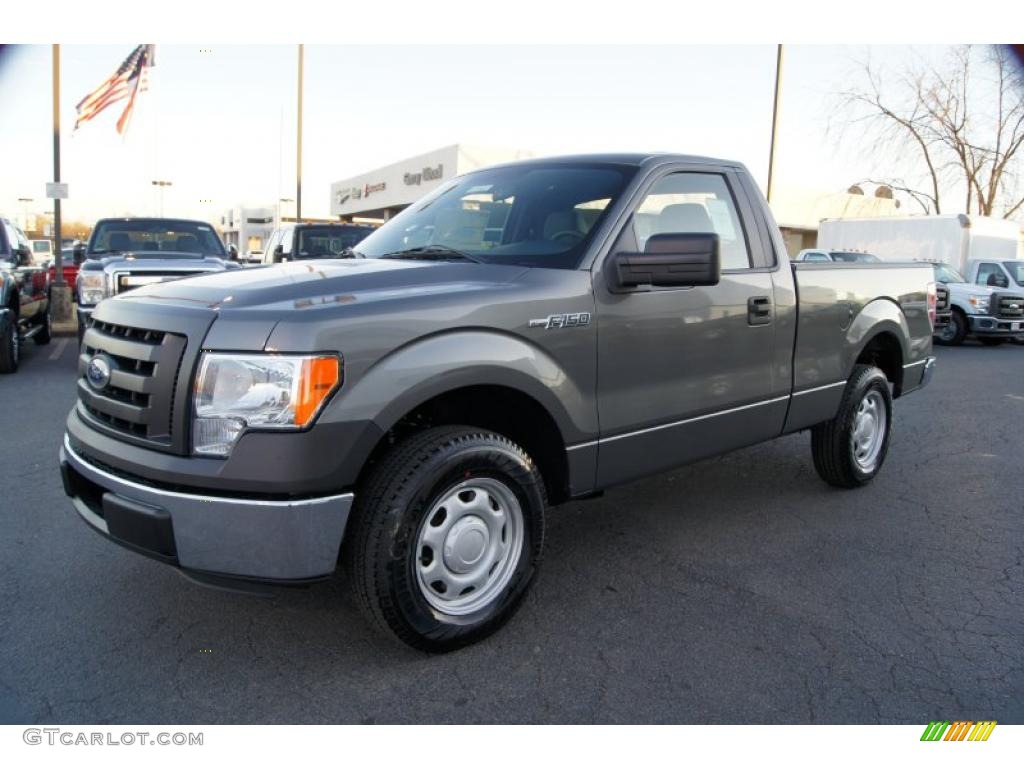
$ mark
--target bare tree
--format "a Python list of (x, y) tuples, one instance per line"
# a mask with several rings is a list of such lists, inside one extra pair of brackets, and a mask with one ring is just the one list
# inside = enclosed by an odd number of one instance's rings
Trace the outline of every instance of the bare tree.
[(1009, 49), (1002, 45), (978, 49), (967, 46), (956, 48), (941, 67), (916, 62), (900, 73), (883, 72), (869, 61), (861, 62), (859, 83), (839, 93), (843, 136), (856, 127), (862, 128), (866, 157), (900, 169), (900, 174), (883, 174), (872, 182), (885, 184), (913, 199), (925, 213), (940, 213), (952, 193), (963, 191), (965, 212), (1008, 218), (1024, 211), (1024, 199), (1020, 187), (1021, 162), (1024, 157), (1024, 80)]

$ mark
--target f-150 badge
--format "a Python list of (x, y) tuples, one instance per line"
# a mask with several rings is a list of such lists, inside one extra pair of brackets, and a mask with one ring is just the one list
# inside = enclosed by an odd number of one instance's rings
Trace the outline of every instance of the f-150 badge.
[(591, 314), (587, 312), (580, 313), (556, 314), (544, 318), (534, 319), (529, 321), (529, 327), (541, 327), (546, 329), (565, 328), (589, 325), (591, 318)]

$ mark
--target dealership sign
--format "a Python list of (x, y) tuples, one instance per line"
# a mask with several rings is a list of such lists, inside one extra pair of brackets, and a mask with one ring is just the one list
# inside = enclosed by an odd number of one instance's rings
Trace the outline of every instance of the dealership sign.
[(421, 171), (406, 173), (403, 178), (405, 184), (409, 186), (419, 186), (422, 182), (438, 181), (443, 178), (444, 165), (440, 163), (433, 167), (424, 167)]

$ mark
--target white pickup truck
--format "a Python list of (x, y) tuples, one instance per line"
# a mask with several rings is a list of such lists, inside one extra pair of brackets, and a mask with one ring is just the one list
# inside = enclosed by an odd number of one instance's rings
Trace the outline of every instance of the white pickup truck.
[(865, 251), (885, 261), (925, 261), (934, 264), (936, 281), (947, 287), (952, 311), (949, 324), (936, 326), (936, 342), (947, 345), (959, 345), (971, 334), (984, 344), (994, 346), (1024, 336), (1024, 261), (1018, 260), (1021, 244), (1019, 226), (1004, 219), (954, 215), (825, 220), (820, 224), (817, 247), (823, 251)]

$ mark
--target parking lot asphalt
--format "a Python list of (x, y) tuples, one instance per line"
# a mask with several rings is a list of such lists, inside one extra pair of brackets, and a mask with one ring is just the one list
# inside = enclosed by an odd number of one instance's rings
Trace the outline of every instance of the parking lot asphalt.
[(886, 466), (872, 486), (854, 491), (831, 490), (813, 472), (808, 434), (795, 435), (610, 491), (602, 498), (552, 509), (542, 575), (517, 616), (498, 634), (474, 647), (441, 657), (421, 655), (376, 636), (362, 621), (342, 579), (260, 598), (195, 586), (169, 568), (104, 541), (77, 519), (61, 488), (56, 458), (64, 419), (74, 400), (75, 341), (59, 339), (46, 348), (29, 344), (20, 373), (0, 379), (0, 723), (472, 723), (557, 722), (780, 723), (926, 723), (940, 718), (1024, 723), (1024, 347), (938, 348), (939, 368), (930, 388), (897, 402), (894, 436)]

